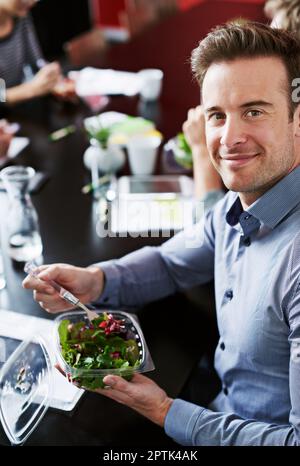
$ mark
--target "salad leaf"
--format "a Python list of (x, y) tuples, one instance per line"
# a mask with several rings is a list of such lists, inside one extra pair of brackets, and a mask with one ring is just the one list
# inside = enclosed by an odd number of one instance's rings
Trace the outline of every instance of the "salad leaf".
[(186, 153), (188, 154), (192, 154), (191, 148), (190, 147), (185, 137), (184, 133), (180, 133), (177, 135), (178, 147)]
[(192, 151), (185, 137), (184, 133), (178, 133), (175, 140), (174, 155), (176, 162), (180, 165), (187, 169), (191, 169), (193, 165)]
[(61, 345), (63, 345), (66, 343), (68, 336), (68, 327), (70, 323), (70, 321), (68, 320), (63, 320), (60, 325), (58, 330), (59, 332), (59, 336)]

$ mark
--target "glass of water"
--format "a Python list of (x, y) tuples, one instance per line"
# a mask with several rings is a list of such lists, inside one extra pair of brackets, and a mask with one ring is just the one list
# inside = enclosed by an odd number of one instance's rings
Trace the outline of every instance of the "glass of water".
[(18, 262), (27, 262), (27, 261), (40, 258), (42, 253), (42, 243), (40, 233), (37, 213), (31, 201), (28, 191), (29, 180), (35, 175), (35, 171), (32, 167), (14, 166), (3, 169), (0, 173), (9, 197), (10, 206), (7, 218), (8, 248), (8, 253), (11, 258)]

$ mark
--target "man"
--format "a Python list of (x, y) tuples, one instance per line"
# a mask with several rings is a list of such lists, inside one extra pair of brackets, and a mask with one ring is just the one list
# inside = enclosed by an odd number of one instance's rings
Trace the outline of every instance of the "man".
[[(166, 429), (166, 433), (183, 445), (300, 445), (300, 263), (299, 259), (300, 249), (300, 107), (292, 99), (292, 80), (300, 75), (300, 42), (288, 33), (255, 23), (242, 24), (231, 24), (215, 29), (199, 45), (192, 55), (193, 70), (200, 84), (206, 123), (206, 141), (211, 158), (229, 192), (194, 229), (203, 229), (203, 244), (196, 248), (187, 248), (182, 232), (158, 248), (144, 248), (120, 259), (84, 269), (64, 265), (44, 266), (40, 274), (43, 280), (55, 279), (85, 302), (96, 300), (114, 305), (137, 306), (215, 278), (216, 307), (220, 339), (215, 355), (215, 366), (224, 388), (207, 409), (179, 399), (172, 400), (153, 382), (141, 375), (135, 375), (131, 382), (109, 375), (103, 381), (112, 388), (98, 392), (129, 406)], [(49, 313), (64, 309), (64, 304), (50, 286), (28, 277), (23, 284), (27, 288), (33, 288), (35, 298)]]

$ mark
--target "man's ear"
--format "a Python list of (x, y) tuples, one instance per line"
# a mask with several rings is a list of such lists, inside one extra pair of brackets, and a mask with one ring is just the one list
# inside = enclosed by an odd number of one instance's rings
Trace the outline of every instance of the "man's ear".
[(300, 105), (298, 105), (294, 113), (293, 120), (294, 132), (294, 136), (300, 138)]

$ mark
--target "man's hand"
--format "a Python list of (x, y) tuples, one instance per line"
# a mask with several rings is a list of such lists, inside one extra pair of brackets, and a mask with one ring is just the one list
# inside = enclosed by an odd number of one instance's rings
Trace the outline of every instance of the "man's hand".
[(38, 267), (39, 272), (38, 279), (30, 276), (25, 277), (22, 286), (27, 289), (32, 289), (34, 298), (40, 305), (44, 309), (48, 312), (53, 313), (72, 308), (59, 296), (58, 292), (46, 281), (53, 280), (78, 297), (81, 302), (86, 303), (90, 302), (98, 298), (102, 292), (104, 287), (104, 274), (100, 268), (96, 267), (81, 268), (66, 264), (55, 264), (51, 265), (45, 265)]
[(131, 408), (160, 426), (163, 427), (167, 413), (170, 408), (173, 401), (157, 384), (150, 379), (140, 374), (135, 374), (130, 382), (118, 376), (113, 375), (109, 375), (104, 378), (104, 382), (108, 388), (102, 389), (96, 389), (95, 391)]

